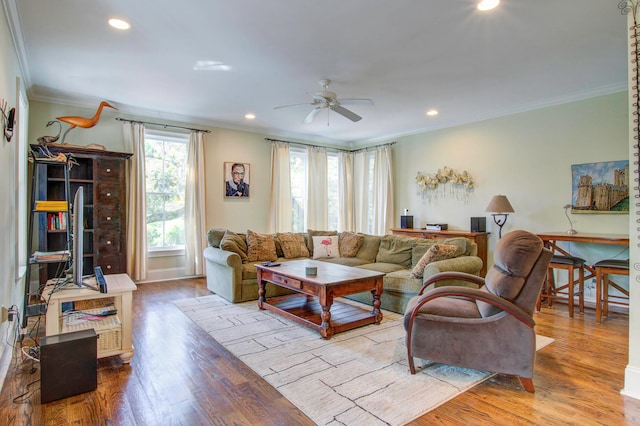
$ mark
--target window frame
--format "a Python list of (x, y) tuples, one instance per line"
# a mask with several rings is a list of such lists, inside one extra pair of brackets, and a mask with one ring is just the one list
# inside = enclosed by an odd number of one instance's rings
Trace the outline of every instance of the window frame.
[[(184, 183), (186, 187), (186, 170), (187, 166), (186, 161), (186, 155), (188, 155), (189, 134), (180, 132), (163, 130), (149, 129), (145, 129), (145, 145), (148, 138), (154, 140), (161, 140), (165, 142), (182, 143), (185, 145), (185, 181)], [(180, 245), (156, 247), (151, 247), (147, 245), (147, 253), (150, 258), (162, 257), (179, 256), (185, 254), (185, 245)], [(146, 175), (145, 178), (145, 199), (147, 195), (146, 186)], [(145, 236), (147, 229), (147, 224), (145, 219)], [(147, 165), (145, 157), (145, 170)]]

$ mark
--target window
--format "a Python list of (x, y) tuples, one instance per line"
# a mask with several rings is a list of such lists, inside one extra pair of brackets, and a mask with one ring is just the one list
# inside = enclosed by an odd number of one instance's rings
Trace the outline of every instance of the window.
[(146, 130), (145, 135), (146, 200), (147, 244), (149, 251), (157, 251), (184, 248), (185, 234), (185, 190), (188, 135), (178, 133)]
[[(292, 228), (293, 232), (306, 232), (307, 228), (305, 220), (306, 216), (307, 194), (308, 156), (305, 148), (290, 147), (290, 171), (292, 206)], [(327, 152), (328, 218), (328, 229), (334, 230), (339, 229), (339, 156), (337, 152)]]
[(305, 149), (290, 147), (290, 168), (291, 190), (292, 218), (292, 232), (306, 232), (305, 211), (307, 196), (306, 197), (307, 167), (307, 154)]

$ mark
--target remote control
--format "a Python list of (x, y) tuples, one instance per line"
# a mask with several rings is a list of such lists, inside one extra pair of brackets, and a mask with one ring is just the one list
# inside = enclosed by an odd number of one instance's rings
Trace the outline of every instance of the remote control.
[(96, 266), (94, 269), (95, 277), (101, 293), (107, 293), (107, 284), (104, 275), (100, 266)]

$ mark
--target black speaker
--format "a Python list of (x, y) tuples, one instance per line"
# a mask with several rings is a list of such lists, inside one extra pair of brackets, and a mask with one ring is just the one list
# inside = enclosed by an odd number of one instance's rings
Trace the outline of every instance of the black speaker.
[(471, 224), (470, 226), (471, 232), (486, 232), (486, 217), (471, 217)]
[(405, 229), (408, 228), (413, 228), (413, 216), (401, 216), (401, 228)]
[(41, 404), (97, 389), (97, 335), (94, 329), (85, 330), (44, 337), (40, 339), (41, 391)]

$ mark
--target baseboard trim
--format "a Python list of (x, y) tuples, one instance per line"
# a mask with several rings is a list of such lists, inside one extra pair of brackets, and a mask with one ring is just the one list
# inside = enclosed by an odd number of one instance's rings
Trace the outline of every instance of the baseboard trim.
[(635, 399), (640, 399), (640, 368), (635, 366), (627, 365), (625, 372), (625, 387), (620, 392), (622, 395), (634, 398)]
[(149, 283), (156, 282), (169, 281), (181, 279), (194, 278), (204, 277), (204, 275), (194, 275), (186, 276), (184, 273), (184, 268), (168, 268), (164, 269), (156, 269), (148, 271), (147, 275), (147, 279), (140, 281), (135, 283)]
[(13, 346), (8, 345), (3, 342), (2, 345), (2, 353), (0, 357), (0, 392), (2, 391), (6, 378), (7, 373), (13, 357)]

